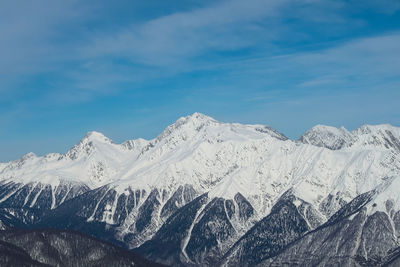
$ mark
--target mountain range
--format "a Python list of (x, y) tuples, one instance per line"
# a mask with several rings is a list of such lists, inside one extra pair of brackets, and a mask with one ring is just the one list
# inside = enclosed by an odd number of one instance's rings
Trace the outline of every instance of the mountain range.
[(115, 244), (157, 263), (176, 266), (274, 266), (291, 265), (314, 266), (398, 266), (400, 262), (400, 128), (389, 125), (365, 125), (353, 131), (318, 124), (296, 140), (291, 140), (281, 133), (267, 126), (220, 122), (203, 114), (196, 113), (179, 119), (153, 140), (136, 139), (117, 144), (99, 132), (90, 132), (65, 154), (54, 153), (39, 157), (30, 152), (18, 160), (0, 164), (0, 227), (5, 233), (19, 229), (26, 231), (38, 231), (50, 228), (59, 231), (78, 231)]

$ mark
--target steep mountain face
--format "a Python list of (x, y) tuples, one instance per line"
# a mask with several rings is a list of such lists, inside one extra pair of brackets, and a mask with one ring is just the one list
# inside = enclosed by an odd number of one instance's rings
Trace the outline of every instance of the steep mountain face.
[[(280, 263), (277, 257), (295, 243), (335, 224), (345, 224), (355, 199), (367, 192), (374, 192), (400, 176), (400, 129), (389, 125), (365, 126), (351, 132), (326, 126), (316, 126), (297, 141), (289, 140), (282, 134), (266, 126), (222, 123), (199, 113), (178, 120), (153, 140), (138, 139), (116, 144), (100, 133), (90, 132), (66, 154), (51, 154), (43, 157), (27, 154), (21, 160), (0, 164), (0, 221), (4, 229), (11, 227), (48, 227), (79, 230), (134, 250), (157, 262), (174, 265), (230, 266)], [(395, 252), (385, 253), (380, 263), (397, 260)], [(391, 224), (396, 225), (397, 217), (390, 215)], [(361, 221), (365, 224), (371, 214), (366, 214)], [(364, 254), (352, 254), (351, 258), (361, 256), (368, 260)], [(384, 220), (378, 214), (374, 220)]]
[(312, 206), (304, 202), (287, 192), (281, 197), (271, 210), (271, 213), (258, 222), (231, 247), (222, 260), (222, 266), (253, 266), (260, 263), (265, 259), (274, 256), (289, 244), (298, 239), (314, 227), (321, 224), (321, 220)]
[(318, 265), (325, 266), (378, 266), (396, 263), (400, 246), (400, 206), (399, 197), (400, 179), (397, 177), (374, 190), (363, 194), (357, 197), (351, 202), (338, 211), (330, 220), (320, 227), (315, 230), (310, 232), (289, 246), (278, 255), (261, 262), (261, 266), (293, 265), (312, 266)]
[(167, 196), (164, 192), (155, 189), (150, 192), (143, 190), (136, 190), (129, 188), (121, 192), (116, 190), (107, 185), (88, 192), (68, 201), (59, 207), (46, 213), (38, 224), (39, 227), (52, 227), (62, 229), (73, 229), (94, 235), (106, 240), (114, 242), (126, 247), (131, 247), (137, 244), (141, 244), (152, 236), (169, 216), (181, 207), (193, 200), (197, 194), (192, 187), (187, 185), (179, 187), (171, 196)]
[(49, 210), (53, 210), (65, 202), (102, 185), (110, 183), (121, 167), (136, 158), (141, 148), (148, 142), (142, 139), (128, 141), (120, 145), (115, 144), (102, 134), (95, 132), (90, 132), (76, 145), (65, 154), (52, 153), (42, 157), (38, 157), (32, 153), (28, 153), (18, 160), (2, 164), (0, 171), (0, 209), (27, 224), (35, 223)]
[(357, 129), (352, 132), (357, 138), (353, 145), (356, 146), (365, 146), (373, 149), (377, 147), (388, 149), (391, 149), (397, 152), (400, 152), (400, 129), (396, 127), (390, 125), (384, 124), (386, 125), (379, 125), (373, 126), (369, 125), (365, 125)]
[(334, 150), (337, 150), (348, 147), (360, 147), (374, 149), (391, 149), (397, 152), (400, 152), (400, 129), (386, 124), (381, 125), (365, 125), (355, 130), (350, 132), (343, 127), (337, 128), (329, 126), (319, 125), (315, 126), (299, 138), (298, 141), (305, 144), (309, 144)]
[(59, 181), (53, 184), (44, 184), (40, 182), (32, 182), (25, 184), (20, 182), (16, 183), (10, 180), (0, 182), (0, 209), (3, 213), (7, 213), (17, 219), (26, 224), (33, 224), (39, 220), (48, 209), (53, 209), (63, 203), (63, 202), (73, 198), (89, 190), (89, 188), (84, 184)]
[(43, 184), (48, 184), (54, 186), (61, 182), (84, 184), (92, 189), (109, 183), (117, 179), (114, 177), (122, 167), (135, 160), (142, 148), (147, 142), (141, 139), (139, 140), (128, 141), (122, 144), (115, 144), (109, 139), (100, 133), (94, 132), (90, 132), (76, 145), (64, 154), (53, 153), (42, 157), (38, 157), (32, 153), (25, 154), (21, 159), (9, 163), (4, 166), (0, 173), (0, 180), (17, 182), (25, 184), (31, 183), (39, 181)]
[(120, 248), (95, 239), (76, 232), (66, 231), (47, 230), (25, 231), (14, 231), (0, 232), (0, 264), (6, 266), (161, 266), (161, 265), (150, 262), (138, 256)]
[[(90, 223), (100, 222), (114, 229), (118, 234), (118, 238), (130, 247), (136, 247), (150, 239), (172, 213), (198, 196), (214, 188), (217, 183), (239, 169), (239, 165), (234, 162), (226, 162), (234, 152), (235, 157), (234, 161), (247, 160), (241, 159), (239, 154), (242, 147), (236, 147), (235, 143), (245, 144), (254, 140), (261, 140), (266, 138), (270, 141), (275, 140), (287, 140), (284, 136), (267, 127), (256, 125), (223, 124), (201, 114), (194, 114), (193, 116), (182, 118), (168, 128), (158, 137), (147, 144), (137, 156), (131, 159), (132, 164), (127, 164), (127, 168), (121, 168), (118, 181), (114, 182), (69, 201), (65, 206), (80, 206), (72, 203), (88, 203), (74, 214)], [(57, 217), (65, 212), (59, 212), (57, 208), (51, 217)], [(239, 150), (238, 152), (230, 151), (230, 155), (225, 152), (226, 147)], [(65, 224), (74, 217), (66, 216), (66, 220), (60, 220)], [(70, 208), (59, 208), (70, 210)]]
[(317, 125), (301, 136), (298, 140), (299, 141), (305, 144), (309, 144), (314, 145), (320, 147), (324, 147), (333, 150), (337, 150), (346, 147), (350, 146), (355, 140), (355, 136), (354, 136), (348, 131), (343, 127), (339, 128), (331, 127), (332, 126)]
[(245, 233), (254, 222), (254, 210), (250, 203), (239, 193), (233, 199), (213, 198), (211, 200), (207, 194), (203, 194), (171, 215), (152, 239), (146, 242), (135, 251), (145, 256), (150, 259), (172, 265), (179, 263), (186, 265), (204, 265), (215, 266), (233, 243)]

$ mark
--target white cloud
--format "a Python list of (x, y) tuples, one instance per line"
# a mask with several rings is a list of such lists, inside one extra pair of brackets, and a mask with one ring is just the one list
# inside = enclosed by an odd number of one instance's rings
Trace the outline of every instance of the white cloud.
[(0, 74), (3, 79), (11, 75), (36, 74), (54, 68), (54, 65), (67, 58), (66, 51), (66, 45), (62, 43), (63, 34), (63, 29), (69, 24), (78, 23), (84, 17), (81, 10), (77, 4), (77, 0), (53, 1), (49, 0), (29, 1), (15, 1), (5, 0), (0, 2), (0, 54), (1, 58), (0, 67)]
[[(330, 32), (339, 32), (348, 29), (347, 23), (355, 21), (349, 15), (352, 6), (360, 5), (357, 1), (285, 0), (230, 0), (219, 1), (209, 6), (163, 16), (147, 21), (131, 23), (109, 31), (101, 27), (93, 31), (82, 29), (90, 13), (91, 8), (76, 0), (56, 2), (50, 0), (30, 1), (15, 1), (5, 0), (0, 5), (0, 66), (1, 90), (14, 87), (10, 83), (21, 82), (25, 75), (36, 75), (46, 72), (55, 73), (66, 81), (55, 83), (53, 95), (70, 90), (78, 99), (89, 99), (97, 94), (109, 93), (119, 89), (119, 83), (129, 82), (136, 83), (189, 71), (202, 70), (227, 70), (226, 74), (236, 78), (249, 74), (261, 76), (286, 73), (305, 72), (304, 84), (329, 76), (324, 85), (329, 84), (329, 78), (333, 81), (345, 81), (342, 76), (359, 75), (395, 75), (398, 64), (394, 55), (398, 55), (396, 34), (389, 36), (363, 39), (316, 52), (280, 56), (284, 51), (278, 43), (313, 39), (307, 28), (300, 28), (309, 25), (326, 31), (326, 23), (333, 27)], [(221, 58), (213, 57), (213, 53), (235, 51), (244, 48), (254, 48), (258, 51), (256, 55), (252, 54), (256, 59)], [(396, 1), (384, 1), (393, 10), (399, 9)], [(382, 6), (376, 0), (365, 1), (365, 6)], [(130, 64), (118, 64), (119, 59), (126, 61)], [(286, 20), (295, 20), (296, 24), (287, 24)], [(83, 36), (77, 35), (76, 29), (82, 30)]]
[(262, 41), (268, 34), (268, 30), (256, 24), (262, 19), (277, 16), (279, 8), (289, 1), (285, 0), (254, 0), (246, 1), (235, 0), (231, 1), (223, 1), (210, 7), (197, 9), (188, 12), (176, 13), (158, 18), (139, 25), (135, 24), (125, 28), (118, 32), (110, 34), (95, 36), (93, 43), (89, 44), (83, 52), (91, 57), (99, 57), (107, 55), (127, 57), (136, 62), (153, 65), (164, 65), (181, 63), (208, 50), (227, 50), (236, 49), (253, 45), (258, 41)]

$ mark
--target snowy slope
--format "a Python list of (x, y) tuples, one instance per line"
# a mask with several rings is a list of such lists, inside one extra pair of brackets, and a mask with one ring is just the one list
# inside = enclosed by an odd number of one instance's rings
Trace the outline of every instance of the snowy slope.
[(199, 193), (209, 192), (210, 197), (233, 198), (238, 192), (249, 199), (260, 215), (265, 215), (274, 200), (287, 190), (293, 187), (301, 198), (316, 205), (320, 205), (329, 194), (338, 195), (347, 202), (359, 194), (373, 189), (388, 176), (398, 175), (400, 168), (399, 154), (380, 146), (375, 150), (371, 150), (369, 146), (354, 146), (342, 150), (334, 151), (310, 145), (304, 145), (288, 140), (282, 135), (261, 126), (220, 123), (203, 115), (195, 114), (190, 117), (180, 119), (146, 147), (132, 166), (122, 171), (120, 180), (111, 185), (121, 191), (130, 186), (150, 191), (155, 188), (172, 192), (181, 185), (190, 184)]
[(400, 152), (400, 128), (392, 126), (388, 124), (382, 124), (380, 125), (365, 125), (350, 132), (343, 127), (337, 128), (330, 126), (318, 125), (312, 128), (299, 138), (298, 141), (305, 144), (311, 144), (316, 146), (328, 148), (334, 150), (336, 150), (348, 147), (361, 147), (365, 149), (391, 149), (397, 152)]
[[(196, 113), (191, 116), (179, 119), (176, 123), (170, 126), (159, 136), (155, 139), (150, 141), (132, 165), (121, 171), (120, 179), (117, 184), (122, 187), (132, 184), (145, 189), (162, 186), (169, 187), (176, 185), (189, 184), (194, 186), (197, 190), (201, 191), (208, 190), (214, 187), (223, 176), (228, 176), (237, 166), (224, 157), (233, 155), (222, 155), (223, 151), (234, 149), (242, 144), (250, 142), (253, 140), (286, 140), (286, 137), (267, 127), (260, 125), (227, 124), (218, 122), (211, 118), (201, 114)], [(226, 151), (229, 153), (239, 153), (239, 151)], [(216, 160), (215, 156), (221, 158)], [(215, 154), (220, 151), (219, 155)], [(228, 172), (227, 168), (231, 170)]]
[(124, 168), (128, 162), (137, 157), (142, 147), (148, 142), (143, 139), (128, 141), (120, 145), (114, 143), (102, 134), (95, 132), (90, 132), (76, 145), (65, 154), (52, 153), (42, 157), (39, 157), (32, 153), (28, 153), (18, 160), (2, 164), (0, 172), (0, 206), (10, 207), (19, 210), (24, 207), (28, 208), (43, 209), (54, 209), (65, 201), (85, 192), (116, 180), (115, 176), (121, 168)]
[(94, 132), (90, 132), (76, 145), (65, 154), (52, 153), (42, 157), (38, 157), (32, 153), (25, 154), (21, 159), (8, 163), (0, 173), (0, 178), (3, 180), (11, 179), (15, 182), (27, 183), (37, 181), (48, 184), (58, 183), (61, 180), (84, 183), (90, 187), (95, 188), (113, 181), (118, 170), (126, 166), (127, 159), (136, 158), (141, 148), (146, 143), (144, 140), (132, 141), (128, 141), (122, 145), (115, 144), (109, 139), (100, 133)]
[[(400, 177), (391, 177), (386, 181), (374, 190), (358, 196), (352, 201), (339, 210), (328, 222), (315, 230), (308, 233), (283, 249), (279, 253), (263, 259), (258, 266), (273, 266), (290, 265), (313, 266), (317, 265), (328, 266), (332, 265), (347, 266), (398, 266), (398, 260), (396, 264), (392, 264), (393, 260), (399, 255), (400, 212), (399, 197)], [(226, 260), (230, 260), (228, 256)]]
[[(252, 221), (260, 219), (267, 215), (272, 207), (283, 193), (290, 189), (299, 198), (311, 204), (317, 212), (322, 221), (326, 220), (342, 206), (358, 195), (373, 189), (392, 176), (398, 176), (400, 172), (400, 162), (398, 153), (393, 149), (380, 146), (373, 150), (371, 146), (359, 145), (336, 151), (316, 146), (296, 143), (270, 131), (258, 131), (259, 126), (252, 126), (224, 124), (206, 117), (194, 118), (179, 119), (177, 124), (171, 126), (155, 141), (151, 141), (145, 152), (140, 155), (134, 167), (124, 171), (121, 180), (111, 185), (119, 192), (128, 186), (136, 189), (141, 188), (147, 191), (158, 190), (160, 197), (152, 216), (152, 232), (158, 229), (164, 222), (158, 211), (162, 209), (178, 186), (185, 184), (192, 185), (198, 195), (207, 192), (209, 199), (202, 207), (203, 210), (214, 198), (233, 199), (238, 192), (250, 202), (255, 211)], [(231, 221), (235, 233), (243, 232), (251, 226)], [(135, 215), (126, 219), (123, 229), (133, 229), (137, 217)], [(196, 229), (206, 215), (199, 209), (199, 218), (192, 222), (190, 229)], [(188, 245), (194, 238), (190, 230), (183, 242)], [(145, 235), (142, 240), (148, 239), (152, 235)], [(232, 241), (220, 240), (221, 244)], [(186, 256), (183, 248), (182, 255)], [(221, 247), (221, 254), (225, 251)], [(241, 134), (247, 131), (246, 135)]]
[[(75, 215), (85, 218), (89, 222), (103, 222), (116, 227), (120, 238), (132, 246), (139, 246), (154, 236), (170, 216), (201, 195), (207, 193), (207, 198), (193, 215), (193, 221), (188, 222), (188, 232), (181, 241), (186, 244), (181, 252), (185, 258), (186, 247), (196, 244), (191, 232), (208, 226), (216, 217), (223, 224), (230, 225), (237, 239), (257, 221), (269, 214), (272, 208), (283, 194), (289, 190), (300, 200), (310, 204), (324, 223), (340, 208), (360, 194), (375, 189), (392, 177), (400, 177), (400, 129), (389, 125), (365, 126), (351, 132), (326, 126), (316, 126), (297, 141), (293, 141), (267, 126), (219, 122), (202, 114), (197, 113), (179, 119), (156, 138), (148, 141), (141, 139), (116, 144), (100, 133), (91, 132), (66, 154), (51, 154), (43, 157), (27, 154), (20, 160), (0, 165), (0, 178), (3, 184), (11, 187), (10, 182), (31, 186), (25, 195), (16, 189), (17, 193), (26, 197), (21, 201), (31, 207), (31, 192), (41, 195), (32, 189), (32, 183), (40, 183), (53, 188), (63, 182), (83, 185), (89, 187), (73, 197), (86, 205), (77, 211)], [(245, 221), (240, 219), (240, 203), (249, 203), (250, 214)], [(215, 217), (209, 212), (214, 210), (220, 212), (222, 207), (225, 211)], [(52, 208), (62, 204), (53, 197)], [(75, 196), (89, 190), (84, 199)], [(6, 194), (0, 201), (5, 201), (11, 197)], [(218, 242), (234, 242), (237, 240), (218, 240)], [(219, 247), (221, 255), (227, 248)], [(238, 202), (238, 194), (244, 199)], [(54, 188), (49, 195), (54, 195)]]
[[(281, 190), (270, 186), (269, 190), (264, 191), (262, 184), (266, 182), (281, 187), (287, 184), (299, 187), (307, 181), (311, 183), (319, 183), (323, 186), (340, 187), (357, 175), (355, 169), (359, 169), (360, 181), (351, 189), (358, 192), (375, 185), (365, 185), (366, 180), (378, 183), (380, 178), (398, 170), (397, 152), (400, 135), (400, 129), (389, 125), (370, 126), (366, 125), (352, 132), (345, 129), (318, 125), (301, 137), (302, 142), (313, 145), (304, 145), (288, 140), (285, 136), (266, 126), (222, 123), (202, 114), (196, 113), (191, 116), (181, 118), (156, 138), (149, 141), (141, 139), (128, 141), (122, 144), (116, 144), (100, 133), (90, 132), (81, 141), (65, 154), (50, 154), (43, 157), (38, 157), (32, 153), (26, 154), (20, 160), (0, 164), (0, 179), (23, 183), (38, 182), (48, 184), (57, 183), (61, 180), (84, 183), (92, 189), (107, 184), (123, 189), (127, 186), (133, 185), (138, 188), (150, 190), (157, 187), (171, 188), (190, 183), (197, 191), (210, 192), (216, 196), (231, 197), (240, 192), (247, 196)], [(362, 171), (366, 172), (365, 168), (369, 168), (378, 179), (368, 178), (373, 174), (363, 175)], [(329, 151), (319, 147), (339, 148), (344, 147), (339, 151)], [(346, 144), (339, 147), (338, 143)], [(335, 181), (337, 185), (331, 185)]]
[[(182, 159), (181, 163), (174, 161), (173, 169), (169, 164), (164, 165), (165, 169), (150, 169), (140, 173), (140, 177), (146, 177), (145, 181), (158, 178), (161, 189), (163, 184), (172, 185), (171, 181), (180, 177), (184, 181), (191, 183), (200, 193), (207, 192), (210, 201), (204, 204), (193, 221), (184, 240), (184, 244), (192, 244), (202, 236), (194, 235), (193, 229), (202, 229), (201, 224), (207, 214), (203, 210), (210, 204), (212, 199), (219, 198), (230, 200), (239, 192), (250, 202), (255, 211), (256, 218), (260, 219), (269, 214), (270, 210), (276, 203), (280, 196), (291, 189), (294, 195), (303, 201), (310, 203), (317, 212), (316, 216), (322, 219), (320, 223), (324, 222), (340, 208), (359, 194), (372, 190), (392, 176), (398, 176), (400, 169), (399, 155), (395, 153), (390, 149), (380, 148), (374, 150), (369, 147), (356, 147), (335, 151), (310, 145), (297, 144), (289, 140), (280, 140), (267, 135), (261, 139), (244, 140), (240, 142), (227, 140), (211, 146), (204, 144)], [(215, 224), (224, 229), (216, 233), (219, 247), (207, 250), (215, 256), (220, 257), (215, 253), (223, 254), (227, 250), (222, 246), (227, 246), (232, 240), (217, 237), (228, 236), (238, 238), (235, 233), (240, 233), (243, 227), (245, 231), (249, 229), (248, 225), (234, 223), (230, 214), (239, 212), (236, 207), (234, 212), (225, 211), (226, 215), (213, 215), (209, 221), (211, 225)], [(185, 245), (181, 253), (190, 262), (197, 259), (185, 254)], [(216, 179), (207, 183), (216, 174)], [(146, 248), (152, 243), (144, 243)], [(223, 220), (230, 217), (229, 223)], [(233, 226), (233, 231), (228, 226), (229, 224)], [(199, 252), (192, 252), (193, 257)], [(157, 234), (154, 238), (160, 238)], [(199, 250), (203, 251), (201, 246)]]
[(365, 125), (351, 132), (356, 138), (351, 146), (355, 147), (360, 146), (367, 147), (365, 148), (375, 149), (379, 148), (384, 149), (391, 149), (399, 153), (400, 153), (400, 128), (392, 126), (388, 124), (384, 124), (380, 125)]
[[(391, 177), (384, 183), (379, 186), (375, 189), (375, 193), (373, 199), (366, 205), (367, 209), (367, 214), (369, 215), (373, 214), (378, 211), (388, 213), (389, 217), (393, 217), (391, 213), (395, 212), (399, 212), (400, 216), (400, 196), (399, 192), (400, 188), (400, 176), (395, 177)], [(396, 219), (400, 220), (400, 217)]]
[(310, 144), (321, 147), (325, 147), (334, 150), (340, 149), (349, 145), (354, 142), (354, 136), (348, 131), (343, 127), (337, 128), (330, 126), (320, 125), (315, 126), (300, 137), (298, 141), (306, 144)]

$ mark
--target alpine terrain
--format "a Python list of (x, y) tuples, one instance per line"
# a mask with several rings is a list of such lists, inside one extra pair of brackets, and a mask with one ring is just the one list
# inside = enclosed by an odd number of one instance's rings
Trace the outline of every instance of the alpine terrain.
[[(39, 157), (30, 152), (17, 161), (0, 164), (0, 232), (0, 260), (7, 259), (11, 262), (16, 254), (21, 261), (26, 259), (27, 266), (58, 265), (74, 265), (73, 256), (79, 254), (83, 265), (95, 264), (98, 259), (108, 259), (111, 245), (123, 267), (141, 255), (143, 262), (177, 266), (400, 266), (400, 128), (389, 125), (365, 125), (353, 131), (322, 125), (315, 126), (297, 140), (292, 140), (268, 126), (220, 122), (203, 114), (196, 113), (179, 119), (153, 140), (136, 139), (117, 144), (99, 132), (90, 132), (65, 154), (51, 154)], [(76, 250), (80, 242), (104, 242), (97, 239), (102, 239), (108, 243), (96, 243), (95, 255), (103, 255), (90, 258), (86, 252)], [(48, 257), (45, 249), (30, 247), (37, 239), (58, 251), (58, 257)], [(63, 242), (73, 244), (65, 247), (66, 252), (57, 246)], [(75, 231), (93, 236), (83, 236)]]

